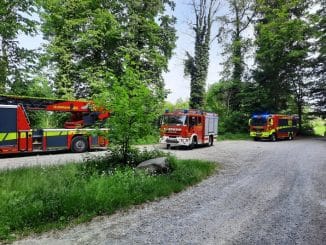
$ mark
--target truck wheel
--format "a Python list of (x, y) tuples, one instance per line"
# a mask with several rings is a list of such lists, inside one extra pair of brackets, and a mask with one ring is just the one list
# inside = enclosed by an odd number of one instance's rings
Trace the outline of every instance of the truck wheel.
[(195, 147), (196, 143), (197, 143), (195, 138), (193, 136), (191, 144), (188, 146), (188, 149), (191, 150)]
[(213, 136), (210, 136), (209, 139), (209, 146), (213, 146), (214, 142), (214, 140)]
[(274, 132), (270, 137), (271, 141), (275, 142), (277, 140), (276, 135)]
[(293, 135), (294, 134), (290, 133), (288, 138), (289, 140), (293, 140)]
[(171, 147), (170, 143), (169, 145), (168, 143), (166, 146), (166, 149), (170, 149)]
[(259, 141), (261, 139), (258, 137), (254, 137), (254, 141)]
[(77, 137), (74, 137), (71, 143), (71, 151), (77, 153), (79, 153), (86, 152), (88, 148), (88, 143), (86, 139), (84, 137), (80, 136), (75, 136)]

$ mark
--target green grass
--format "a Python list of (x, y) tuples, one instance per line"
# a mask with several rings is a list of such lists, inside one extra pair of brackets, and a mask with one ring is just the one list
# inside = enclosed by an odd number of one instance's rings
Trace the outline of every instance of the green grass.
[(217, 141), (218, 139), (218, 141), (227, 140), (245, 140), (250, 139), (250, 137), (249, 132), (247, 133), (226, 133), (218, 135)]
[(0, 172), (0, 241), (10, 241), (33, 232), (39, 232), (55, 228), (61, 228), (71, 224), (89, 220), (96, 215), (110, 214), (120, 209), (124, 209), (132, 205), (136, 205), (162, 197), (170, 195), (198, 182), (215, 172), (216, 164), (193, 160), (178, 160), (170, 158), (173, 171), (169, 174), (153, 176), (127, 167), (113, 171), (109, 174), (82, 175), (80, 166), (72, 164), (64, 166), (45, 168), (39, 167)]

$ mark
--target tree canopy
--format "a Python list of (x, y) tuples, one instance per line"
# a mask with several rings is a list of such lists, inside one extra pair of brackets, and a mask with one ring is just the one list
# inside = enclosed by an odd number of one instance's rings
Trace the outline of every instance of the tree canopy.
[(45, 56), (56, 72), (54, 80), (57, 96), (62, 97), (90, 97), (98, 92), (96, 89), (106, 76), (111, 73), (119, 77), (123, 72), (124, 57), (128, 55), (132, 67), (140, 71), (141, 79), (157, 93), (162, 99), (164, 94), (164, 85), (161, 73), (167, 69), (168, 60), (171, 56), (175, 43), (174, 17), (166, 14), (165, 10), (167, 6), (174, 7), (173, 2), (156, 0), (146, 1), (132, 1), (128, 0), (120, 1), (96, 1), (86, 0), (64, 1), (52, 0), (48, 1), (41, 1), (42, 10), (41, 15), (43, 21), (42, 28), (45, 37), (49, 42), (46, 51)]
[(17, 37), (22, 34), (29, 35), (34, 35), (36, 32), (36, 28), (37, 22), (31, 18), (36, 9), (34, 0), (23, 0), (19, 1), (15, 0), (1, 0), (0, 7), (0, 93), (3, 93), (9, 90), (13, 93), (22, 93), (28, 80), (30, 79), (34, 62), (32, 61), (35, 57), (33, 52), (18, 45)]
[[(57, 0), (2, 0), (0, 6), (0, 93), (5, 93), (63, 98), (80, 98), (93, 99), (116, 110), (116, 117), (125, 116), (133, 118), (132, 135), (139, 136), (142, 129), (136, 125), (146, 124), (154, 128), (156, 118), (165, 108), (186, 107), (205, 109), (219, 113), (225, 131), (245, 130), (247, 118), (254, 112), (285, 113), (299, 114), (301, 123), (307, 114), (326, 117), (325, 50), (325, 1), (289, 0), (272, 1), (264, 0), (189, 0), (184, 3), (190, 5), (192, 12), (188, 14), (192, 20), (191, 31), (194, 35), (194, 51), (187, 50), (183, 69), (190, 78), (190, 102), (181, 100), (174, 105), (163, 102), (168, 92), (165, 88), (162, 73), (168, 71), (168, 64), (176, 45), (177, 33), (175, 28), (177, 19), (173, 16), (177, 1), (167, 0), (151, 0), (147, 1), (135, 0), (71, 0), (67, 1)], [(212, 45), (219, 45), (219, 55), (224, 58), (224, 69), (209, 90), (205, 90)], [(45, 38), (44, 46), (39, 50), (28, 50), (19, 43), (18, 37), (22, 35), (33, 36), (37, 33)], [(112, 125), (116, 123), (129, 120), (120, 118), (111, 120)], [(145, 122), (142, 113), (146, 114), (149, 120)], [(223, 4), (229, 6), (226, 14)], [(122, 142), (118, 137), (114, 137), (117, 141)], [(210, 64), (216, 67), (221, 64)]]

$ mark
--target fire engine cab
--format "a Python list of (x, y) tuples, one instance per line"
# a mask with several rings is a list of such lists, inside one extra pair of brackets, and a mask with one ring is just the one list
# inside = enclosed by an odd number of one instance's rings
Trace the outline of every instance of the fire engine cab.
[[(71, 101), (51, 99), (23, 97), (14, 96), (0, 95), (0, 155), (11, 153), (34, 152), (43, 152), (57, 150), (70, 150), (74, 152), (84, 152), (93, 148), (104, 147), (108, 145), (108, 141), (103, 135), (109, 130), (105, 129), (86, 128), (84, 127), (93, 125), (98, 121), (103, 121), (109, 117), (109, 113), (101, 110), (97, 110), (91, 101), (71, 100)], [(56, 129), (32, 129), (27, 113), (30, 110), (41, 110), (48, 111), (67, 112), (71, 113), (71, 119), (64, 123), (64, 128)]]
[(250, 118), (249, 122), (250, 132), (250, 136), (254, 138), (254, 140), (265, 139), (270, 139), (271, 141), (275, 141), (278, 139), (286, 139), (292, 140), (296, 136), (297, 132), (297, 120), (298, 120), (297, 116), (293, 115), (268, 114), (267, 114), (260, 115), (255, 115)]
[(213, 145), (214, 140), (217, 136), (218, 131), (218, 118), (217, 114), (204, 112), (199, 110), (190, 109), (188, 110), (176, 110), (173, 112), (166, 111), (163, 116), (162, 119), (160, 131), (160, 143), (165, 144), (168, 149), (172, 146), (185, 146), (191, 149), (195, 146), (199, 144), (207, 144), (211, 146)]

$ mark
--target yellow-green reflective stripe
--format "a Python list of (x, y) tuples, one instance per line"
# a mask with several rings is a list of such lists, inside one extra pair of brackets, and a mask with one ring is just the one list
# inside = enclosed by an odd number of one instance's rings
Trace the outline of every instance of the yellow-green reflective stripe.
[(11, 140), (17, 139), (17, 132), (11, 132), (7, 133), (0, 133), (0, 141)]
[(290, 128), (294, 128), (291, 126), (279, 126), (281, 127), (277, 127), (277, 129), (281, 129)]
[(53, 136), (65, 136), (67, 135), (67, 131), (47, 131), (45, 135), (50, 137)]
[(69, 131), (69, 135), (82, 134), (86, 134), (84, 135), (89, 134), (96, 132), (96, 130), (77, 130), (73, 131)]

